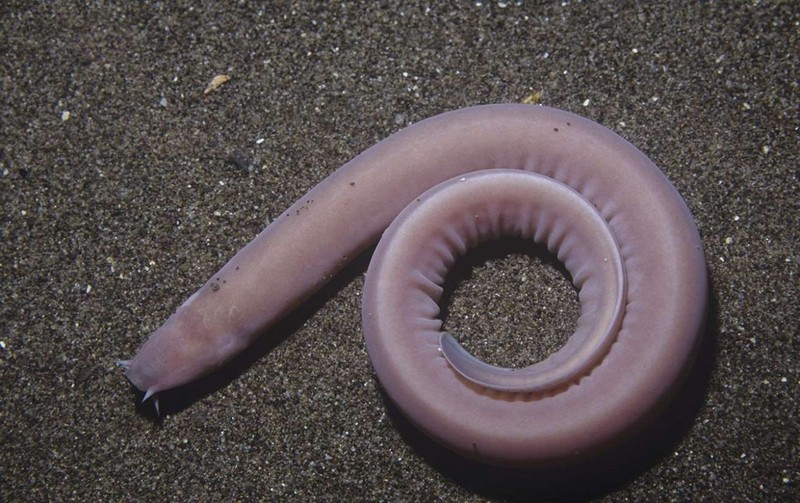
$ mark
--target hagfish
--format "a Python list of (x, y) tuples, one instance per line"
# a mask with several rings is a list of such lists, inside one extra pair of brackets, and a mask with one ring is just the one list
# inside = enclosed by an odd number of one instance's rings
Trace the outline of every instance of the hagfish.
[[(121, 362), (128, 380), (149, 398), (207, 374), (232, 358), (331, 279), (346, 263), (380, 239), (367, 272), (362, 312), (366, 346), (377, 375), (388, 396), (419, 429), (453, 451), (491, 464), (538, 466), (574, 459), (616, 443), (660, 407), (686, 374), (703, 329), (707, 298), (707, 278), (701, 241), (687, 206), (660, 170), (640, 151), (607, 128), (571, 113), (541, 106), (507, 104), (479, 106), (449, 112), (424, 120), (398, 132), (358, 155), (308, 192), (268, 226), (204, 284), (144, 344), (132, 360)], [(438, 303), (446, 273), (457, 259), (479, 243), (503, 236), (520, 236), (543, 244), (565, 265), (579, 291), (581, 311), (576, 330), (563, 347), (544, 360), (519, 370), (487, 365), (468, 353), (452, 335), (442, 332)]]

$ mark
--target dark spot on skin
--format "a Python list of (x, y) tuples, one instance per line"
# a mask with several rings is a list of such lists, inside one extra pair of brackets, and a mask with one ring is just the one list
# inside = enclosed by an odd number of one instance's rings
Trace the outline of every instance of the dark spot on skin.
[(296, 215), (299, 215), (301, 211), (308, 210), (309, 208), (309, 204), (314, 202), (314, 200), (312, 199), (308, 199), (305, 204), (302, 205), (299, 209), (295, 211)]
[(554, 131), (557, 132), (560, 130), (557, 128), (553, 128)]
[(217, 291), (221, 288), (220, 287), (219, 283), (215, 282), (214, 281), (211, 285), (212, 291), (216, 292)]
[(566, 122), (567, 127), (568, 126), (571, 126), (571, 123), (570, 122)]
[(239, 270), (239, 266), (236, 266), (235, 270)]
[(354, 182), (350, 182), (351, 187), (352, 186), (354, 186), (357, 184)]

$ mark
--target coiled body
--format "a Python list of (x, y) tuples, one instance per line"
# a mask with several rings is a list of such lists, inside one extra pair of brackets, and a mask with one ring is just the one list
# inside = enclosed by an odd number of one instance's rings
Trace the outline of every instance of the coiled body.
[[(661, 172), (638, 149), (600, 125), (561, 110), (523, 105), (491, 105), (458, 110), (428, 119), (394, 134), (347, 163), (289, 208), (183, 304), (126, 365), (128, 379), (148, 396), (188, 382), (225, 362), (328, 281), (346, 263), (385, 234), (370, 264), (364, 295), (363, 316), (367, 347), (382, 385), (404, 413), (428, 435), (457, 452), (495, 464), (540, 465), (571, 459), (612, 443), (655, 410), (686, 371), (701, 332), (706, 304), (706, 271), (700, 240), (687, 206)], [(437, 303), (448, 267), (473, 245), (503, 235), (517, 235), (541, 241), (566, 265), (580, 291), (581, 313), (576, 332), (561, 350), (528, 368), (515, 371), (488, 366), (470, 356), (450, 335), (440, 333)]]

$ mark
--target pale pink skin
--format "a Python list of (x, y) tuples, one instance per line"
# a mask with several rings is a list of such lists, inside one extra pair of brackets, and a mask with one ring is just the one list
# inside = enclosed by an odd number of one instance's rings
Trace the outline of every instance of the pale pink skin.
[[(428, 119), (396, 133), (350, 161), (302, 197), (232, 259), (153, 333), (131, 361), (122, 362), (129, 380), (148, 396), (195, 380), (225, 363), (331, 279), (342, 267), (386, 232), (371, 261), (364, 293), (363, 316), (366, 343), (378, 377), (391, 399), (426, 434), (454, 451), (490, 463), (537, 466), (576, 458), (618, 441), (657, 409), (688, 370), (703, 327), (707, 293), (706, 270), (700, 239), (686, 204), (658, 168), (633, 146), (603, 126), (569, 113), (545, 107), (522, 105), (491, 105), (458, 110)], [(444, 276), (455, 259), (478, 242), (502, 235), (530, 237), (547, 245), (571, 273), (580, 292), (581, 316), (570, 342), (546, 360), (514, 372), (478, 362), (440, 329), (438, 301)]]

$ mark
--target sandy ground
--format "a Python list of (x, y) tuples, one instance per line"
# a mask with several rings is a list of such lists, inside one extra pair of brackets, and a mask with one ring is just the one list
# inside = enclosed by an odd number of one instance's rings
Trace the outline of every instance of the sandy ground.
[[(800, 10), (793, 2), (734, 2), (732, 7), (671, 2), (656, 6), (583, 2), (453, 2), (392, 2), (337, 5), (303, 1), (265, 6), (243, 1), (230, 5), (149, 2), (89, 7), (80, 2), (11, 2), (0, 6), (0, 194), (2, 198), (0, 377), (0, 498), (4, 501), (235, 501), (258, 500), (403, 501), (597, 498), (607, 501), (790, 501), (800, 494), (800, 370), (798, 278), (800, 267), (800, 191), (798, 187)], [(700, 359), (685, 391), (650, 432), (604, 462), (535, 474), (524, 481), (516, 474), (483, 469), (443, 453), (408, 425), (381, 393), (362, 341), (359, 306), (367, 257), (362, 257), (314, 300), (271, 332), (273, 338), (211, 382), (161, 401), (167, 416), (156, 421), (113, 363), (131, 354), (177, 305), (284, 208), (345, 161), (405, 125), (443, 111), (480, 103), (518, 102), (537, 92), (541, 103), (577, 112), (611, 127), (650, 156), (675, 184), (694, 214), (704, 243), (712, 287), (712, 313)], [(483, 258), (452, 287), (447, 322), (484, 358), (510, 364), (510, 347), (520, 348), (522, 365), (564, 341), (535, 334), (567, 333), (578, 311), (564, 276), (530, 256)], [(216, 74), (230, 74), (231, 80), (207, 96), (202, 91)], [(520, 306), (530, 296), (537, 310)]]

